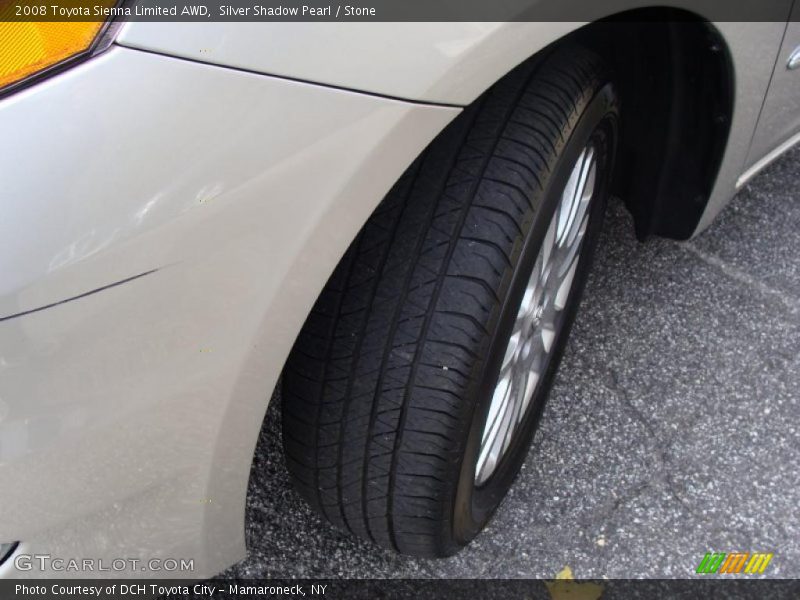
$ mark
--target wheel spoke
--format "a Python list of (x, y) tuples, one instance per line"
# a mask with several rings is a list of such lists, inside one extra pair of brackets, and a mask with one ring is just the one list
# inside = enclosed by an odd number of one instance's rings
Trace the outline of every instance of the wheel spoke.
[(579, 195), (576, 199), (576, 214), (575, 218), (571, 224), (570, 230), (565, 241), (566, 245), (571, 246), (575, 245), (577, 236), (583, 227), (585, 220), (588, 215), (588, 209), (595, 186), (596, 174), (596, 163), (589, 164), (586, 176), (583, 181), (583, 187)]
[(518, 422), (520, 422), (525, 414), (532, 398), (535, 389), (540, 378), (540, 373), (535, 370), (530, 370), (528, 374), (523, 406), (518, 417)]
[(542, 327), (541, 330), (542, 347), (543, 347), (545, 353), (549, 353), (552, 347), (556, 332), (553, 328), (549, 327)]
[(504, 380), (495, 390), (495, 397), (492, 399), (501, 398), (498, 402), (492, 402), (487, 422), (488, 427), (484, 430), (483, 441), (487, 440), (495, 433), (497, 424), (500, 420), (502, 410), (508, 397), (511, 392), (511, 388), (513, 373), (509, 372), (508, 376)]
[(568, 270), (562, 279), (554, 297), (554, 306), (556, 310), (561, 311), (565, 308), (568, 296), (571, 290), (575, 275), (577, 270), (579, 253), (578, 255), (577, 251), (571, 259), (571, 264), (568, 265)]
[(518, 421), (519, 412), (523, 402), (522, 394), (524, 393), (526, 374), (519, 371), (515, 380), (515, 384), (509, 404), (507, 427), (505, 429), (500, 450), (501, 454), (505, 452), (509, 445), (515, 430), (515, 426)]
[(511, 379), (510, 377), (500, 393), (501, 401), (495, 401), (498, 397), (498, 392), (496, 388), (487, 421), (487, 425), (484, 430), (476, 470), (476, 480), (480, 482), (494, 470), (499, 456), (499, 449), (496, 448), (503, 417), (508, 404), (507, 400), (512, 390)]
[(515, 330), (510, 339), (503, 360), (501, 368), (501, 376), (512, 363), (517, 353), (522, 335), (522, 330)]
[(554, 217), (546, 233), (542, 248), (537, 259), (535, 268), (531, 279), (535, 281), (535, 285), (533, 297), (534, 305), (537, 306), (541, 305), (545, 293), (548, 286), (548, 282), (552, 276), (553, 258), (558, 251), (558, 247), (556, 243), (556, 217)]
[(584, 213), (582, 220), (579, 224), (573, 237), (573, 243), (567, 247), (565, 252), (558, 267), (559, 279), (563, 278), (576, 261), (579, 254), (589, 217), (589, 213)]
[(540, 253), (541, 259), (541, 267), (539, 282), (544, 281), (545, 279), (546, 268), (550, 265), (552, 255), (557, 250), (557, 234), (555, 221), (553, 221), (548, 228)]

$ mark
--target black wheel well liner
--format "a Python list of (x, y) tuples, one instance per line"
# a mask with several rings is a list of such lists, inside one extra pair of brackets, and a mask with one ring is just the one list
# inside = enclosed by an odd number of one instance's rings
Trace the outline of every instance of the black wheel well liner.
[(622, 103), (621, 134), (613, 192), (624, 200), (634, 218), (637, 237), (643, 239), (653, 234), (676, 239), (687, 239), (693, 234), (707, 204), (717, 177), (727, 142), (733, 113), (734, 72), (728, 45), (714, 26), (689, 12), (670, 8), (649, 8), (626, 12), (585, 26), (556, 43), (578, 42), (600, 54), (613, 71)]

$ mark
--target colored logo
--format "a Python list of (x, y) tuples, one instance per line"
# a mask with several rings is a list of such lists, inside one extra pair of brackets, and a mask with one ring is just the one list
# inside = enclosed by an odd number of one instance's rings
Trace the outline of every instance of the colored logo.
[(697, 574), (760, 574), (764, 572), (773, 557), (773, 553), (757, 553), (735, 552), (733, 553), (706, 553), (696, 570)]

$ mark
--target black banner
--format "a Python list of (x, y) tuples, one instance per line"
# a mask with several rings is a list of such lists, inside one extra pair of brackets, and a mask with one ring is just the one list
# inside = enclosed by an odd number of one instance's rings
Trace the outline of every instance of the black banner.
[(328, 600), (394, 599), (401, 600), (496, 599), (513, 600), (595, 600), (637, 599), (648, 600), (702, 598), (706, 600), (722, 599), (729, 600), (797, 600), (800, 596), (800, 580), (779, 580), (732, 578), (699, 578), (688, 580), (589, 580), (585, 581), (563, 580), (402, 580), (230, 580), (216, 579), (198, 583), (181, 580), (0, 580), (0, 598), (37, 600), (159, 598), (175, 599), (304, 598), (324, 598)]
[(128, 21), (207, 22), (338, 22), (349, 21), (372, 22), (456, 21), (505, 22), (509, 21), (536, 22), (576, 21), (587, 22), (610, 17), (620, 20), (679, 20), (700, 19), (718, 22), (744, 22), (751, 21), (782, 22), (790, 19), (792, 0), (673, 0), (668, 3), (675, 8), (668, 10), (647, 9), (654, 3), (645, 0), (343, 0), (209, 0), (197, 2), (178, 0), (137, 0), (117, 2), (113, 0), (0, 0), (0, 21), (92, 21), (112, 19)]

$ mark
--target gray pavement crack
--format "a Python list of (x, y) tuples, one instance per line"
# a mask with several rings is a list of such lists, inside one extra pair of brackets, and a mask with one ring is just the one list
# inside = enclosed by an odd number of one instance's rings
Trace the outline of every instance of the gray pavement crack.
[(699, 519), (706, 520), (708, 518), (695, 508), (683, 496), (675, 479), (672, 471), (673, 465), (669, 455), (670, 440), (665, 440), (645, 415), (633, 402), (626, 386), (619, 381), (619, 376), (615, 369), (609, 369), (610, 380), (621, 401), (628, 410), (630, 415), (644, 427), (652, 441), (653, 452), (658, 466), (651, 471), (650, 483), (659, 475), (670, 494), (681, 506), (688, 513)]
[(762, 281), (728, 263), (716, 255), (710, 254), (700, 249), (690, 241), (675, 244), (694, 255), (704, 262), (720, 271), (729, 278), (742, 284), (762, 294), (777, 300), (785, 306), (792, 316), (800, 316), (800, 299), (794, 297), (779, 289), (773, 288)]

